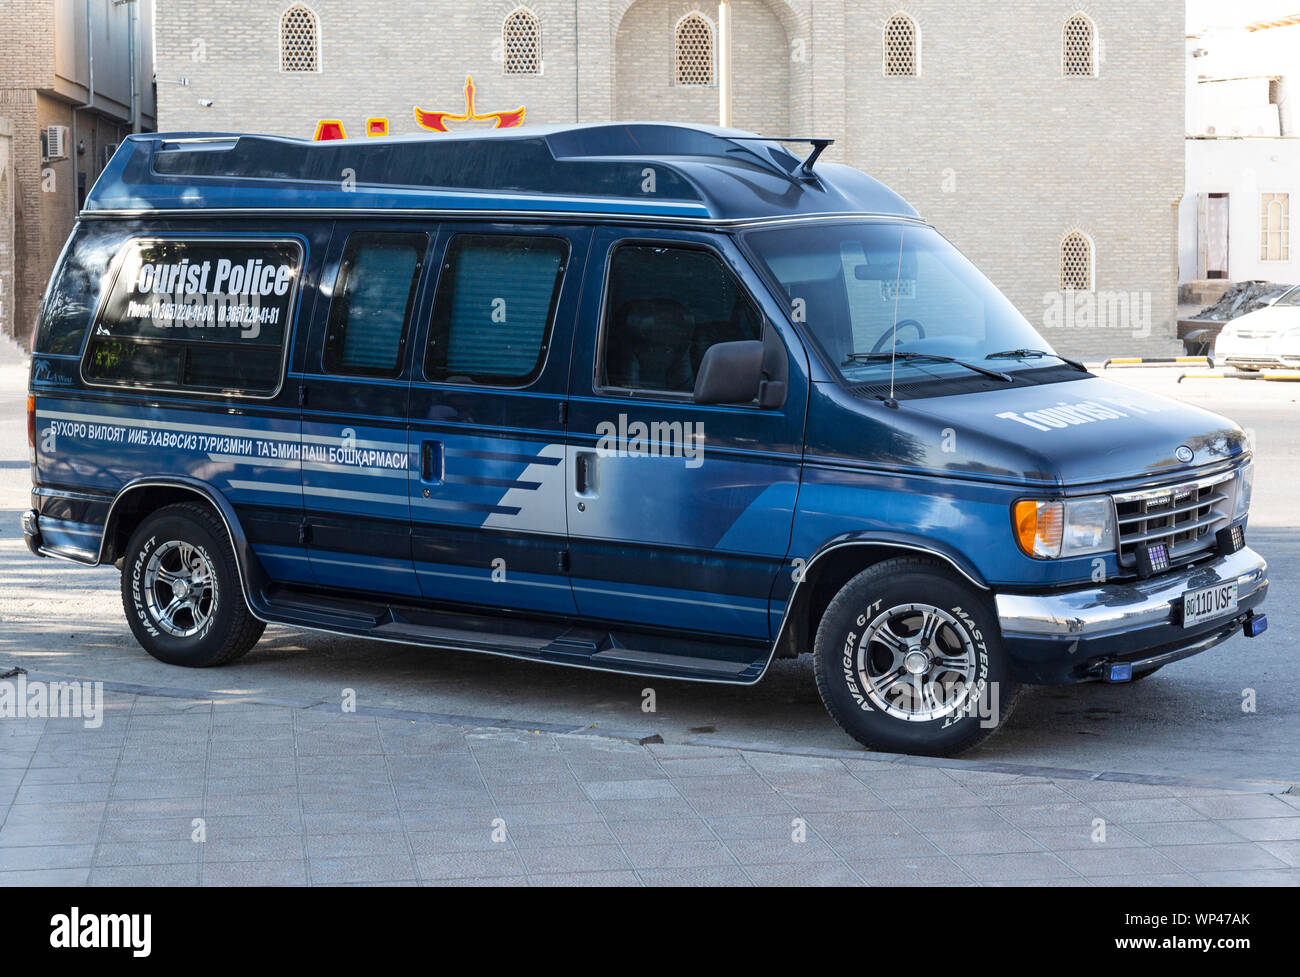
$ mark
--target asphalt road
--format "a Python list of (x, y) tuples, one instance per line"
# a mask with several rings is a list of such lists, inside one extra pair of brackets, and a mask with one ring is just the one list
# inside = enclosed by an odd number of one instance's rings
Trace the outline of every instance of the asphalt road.
[[(143, 685), (332, 702), (352, 688), (364, 705), (468, 716), (660, 733), (666, 741), (725, 739), (819, 748), (855, 746), (828, 718), (814, 688), (810, 658), (778, 662), (759, 686), (745, 689), (633, 678), (270, 627), (258, 648), (239, 663), (219, 670), (189, 670), (156, 663), (136, 646), (123, 620), (116, 572), (33, 558), (23, 546), (18, 516), (28, 505), (29, 474), (24, 419), (25, 370), (0, 350), (0, 665)], [(1255, 641), (1239, 637), (1203, 655), (1175, 664), (1137, 685), (1029, 689), (1009, 727), (969, 758), (1076, 768), (1223, 778), (1254, 778), (1300, 782), (1300, 671), (1296, 662), (1300, 565), (1300, 432), (1300, 383), (1200, 379), (1175, 385), (1178, 370), (1110, 370), (1113, 377), (1225, 413), (1254, 433), (1259, 464), (1249, 541), (1270, 560), (1269, 632)], [(653, 684), (658, 711), (642, 712), (642, 690)], [(1254, 689), (1256, 710), (1243, 711), (1243, 695)]]

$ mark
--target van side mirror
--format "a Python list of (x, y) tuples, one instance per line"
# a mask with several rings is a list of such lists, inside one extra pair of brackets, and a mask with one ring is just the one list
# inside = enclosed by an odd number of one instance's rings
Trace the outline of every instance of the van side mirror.
[(716, 343), (707, 349), (700, 366), (694, 388), (693, 399), (696, 404), (744, 404), (753, 402), (759, 396), (763, 383), (764, 343), (758, 340)]

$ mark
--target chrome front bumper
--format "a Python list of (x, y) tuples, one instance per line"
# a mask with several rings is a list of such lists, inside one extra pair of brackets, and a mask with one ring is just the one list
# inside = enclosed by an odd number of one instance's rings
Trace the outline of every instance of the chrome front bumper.
[[(1003, 635), (1033, 638), (1088, 639), (1180, 624), (1182, 596), (1188, 591), (1237, 580), (1239, 607), (1268, 588), (1267, 566), (1262, 557), (1248, 547), (1208, 563), (1151, 578), (1047, 594), (997, 594), (996, 605)], [(1206, 622), (1206, 630), (1216, 622)]]

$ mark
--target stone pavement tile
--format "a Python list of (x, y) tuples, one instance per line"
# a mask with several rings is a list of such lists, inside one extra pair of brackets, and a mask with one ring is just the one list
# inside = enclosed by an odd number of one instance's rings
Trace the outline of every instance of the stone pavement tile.
[[(499, 810), (488, 803), (466, 807), (442, 807), (413, 810), (402, 809), (399, 816), (368, 816), (362, 820), (368, 830), (381, 831), (409, 830), (413, 832), (426, 831), (440, 832), (455, 829), (482, 829), (501, 816)], [(356, 817), (340, 814), (322, 814), (303, 819), (308, 833), (341, 834), (355, 830)]]
[(890, 808), (899, 809), (974, 807), (982, 806), (984, 802), (964, 787), (956, 785), (913, 788), (883, 787), (872, 784), (872, 789)]
[[(258, 837), (302, 834), (304, 829), (301, 817), (296, 813), (271, 813), (260, 815), (225, 815), (204, 817), (208, 839)], [(349, 830), (372, 830), (370, 825), (353, 818)]]
[(645, 844), (661, 844), (695, 842), (712, 840), (715, 836), (707, 821), (691, 818), (615, 821), (606, 822), (607, 830), (611, 832), (616, 840), (626, 845)]
[(90, 822), (98, 823), (103, 817), (107, 808), (106, 801), (81, 803), (14, 805), (10, 807), (3, 823), (6, 827), (32, 824), (44, 824)]
[[(788, 841), (796, 827), (794, 821), (800, 816), (791, 810), (777, 814), (753, 815), (726, 815), (710, 818), (706, 823), (718, 837), (724, 840), (756, 840), (765, 839), (777, 841)], [(813, 819), (805, 819), (805, 825), (814, 824)]]
[(671, 781), (681, 795), (691, 800), (700, 799), (711, 799), (719, 797), (768, 796), (775, 793), (773, 787), (756, 773), (746, 773), (708, 778), (700, 777), (678, 778)]
[(960, 807), (958, 808), (930, 808), (897, 810), (896, 814), (910, 825), (921, 830), (944, 830), (957, 831), (980, 830), (992, 830), (1009, 827), (1008, 821), (999, 813), (1002, 808), (984, 807)]
[(1039, 879), (1024, 879), (989, 881), (981, 883), (983, 887), (1020, 888), (1036, 888), (1092, 887), (1093, 883), (1089, 879), (1078, 876), (1068, 876)]
[(543, 783), (537, 783), (489, 786), (491, 793), (500, 804), (505, 805), (548, 803), (563, 803), (580, 802), (586, 799), (587, 795), (577, 781), (570, 779)]
[[(837, 859), (837, 852), (829, 845), (815, 836), (808, 836), (804, 841), (796, 842), (788, 835), (783, 839), (730, 839), (726, 841), (726, 846), (742, 866), (761, 864), (785, 864), (833, 860)], [(872, 839), (873, 843), (880, 839)]]
[(55, 869), (7, 872), (0, 872), (0, 887), (38, 887), (71, 886), (81, 887), (87, 884), (90, 872), (88, 866), (79, 868)]
[(119, 763), (110, 773), (110, 779), (115, 782), (188, 779), (192, 780), (201, 779), (211, 775), (208, 762), (203, 760), (175, 760), (150, 763)]
[(403, 856), (409, 854), (407, 835), (404, 831), (392, 831), (378, 832), (355, 829), (346, 834), (306, 835), (306, 854), (312, 858), (333, 858), (386, 855)]
[(981, 882), (1060, 878), (1075, 876), (1077, 873), (1052, 853), (1021, 853), (953, 856), (951, 860), (976, 880)]
[(790, 804), (780, 795), (773, 792), (765, 794), (746, 794), (734, 795), (726, 793), (713, 794), (692, 798), (689, 803), (698, 816), (709, 819), (735, 814), (742, 815), (754, 815), (787, 813), (792, 818), (796, 816)]
[(183, 840), (120, 842), (100, 844), (95, 851), (94, 862), (95, 867), (144, 865), (185, 864), (198, 861), (200, 845), (187, 838)]
[(532, 848), (518, 850), (525, 867), (527, 874), (589, 872), (631, 868), (629, 861), (619, 845), (595, 845), (583, 847), (566, 846), (549, 848)]
[(1089, 849), (1066, 850), (1057, 853), (1058, 857), (1080, 874), (1089, 877), (1152, 874), (1177, 874), (1177, 867), (1157, 849), (1136, 847), (1110, 847), (1104, 844), (1098, 844)]
[(638, 870), (654, 870), (670, 868), (691, 868), (720, 865), (732, 866), (737, 863), (726, 847), (717, 840), (690, 842), (626, 844), (622, 846), (625, 854), (632, 867)]
[(1254, 818), (1237, 820), (1222, 820), (1217, 823), (1243, 838), (1255, 841), (1289, 841), (1300, 840), (1300, 818)]
[(643, 798), (599, 800), (595, 802), (594, 809), (598, 811), (598, 816), (610, 821), (659, 820), (699, 820), (700, 816), (684, 798)]
[(1051, 782), (1049, 777), (1006, 771), (992, 771), (973, 769), (966, 767), (947, 767), (942, 770), (948, 777), (960, 784), (1013, 784), (1046, 783)]
[(169, 798), (195, 798), (197, 808), (197, 801), (202, 799), (202, 778), (184, 778), (182, 779), (128, 780), (114, 782), (108, 796), (111, 801), (142, 800), (151, 800)]
[(90, 767), (51, 767), (0, 771), (0, 785), (15, 785), (20, 782), (31, 785), (75, 784), (108, 783), (112, 781), (114, 773), (113, 766), (97, 766)]
[[(1056, 827), (1041, 827), (1029, 826), (1021, 829), (1028, 835), (1051, 851), (1060, 851), (1089, 849), (1103, 843), (1110, 848), (1146, 847), (1147, 843), (1125, 829), (1115, 825), (1106, 824), (1105, 829), (1105, 842), (1094, 841), (1094, 829), (1092, 825)], [(1186, 826), (1193, 826), (1196, 822), (1180, 822)]]
[[(134, 842), (189, 839), (195, 829), (191, 818), (127, 819), (114, 818), (104, 821), (99, 838), (100, 843)], [(211, 836), (211, 822), (207, 822), (210, 838)]]
[(605, 781), (589, 782), (581, 784), (588, 797), (598, 801), (621, 800), (643, 800), (655, 798), (674, 798), (679, 796), (676, 786), (670, 780), (658, 779), (640, 779), (624, 781)]
[(1276, 842), (1262, 842), (1259, 846), (1289, 866), (1300, 867), (1300, 841), (1280, 841)]
[(637, 887), (643, 885), (635, 873), (628, 871), (595, 871), (591, 872), (555, 873), (532, 875), (530, 880), (534, 886), (551, 887)]
[[(1150, 845), (1216, 844), (1241, 842), (1241, 837), (1218, 823), (1207, 820), (1200, 821), (1158, 822), (1152, 823), (1134, 822), (1126, 823), (1123, 829)], [(1116, 830), (1122, 830), (1107, 825), (1107, 841)]]
[(223, 862), (205, 860), (201, 869), (201, 884), (205, 886), (298, 886), (307, 884), (307, 862), (303, 859)]
[(1054, 782), (1060, 789), (1080, 800), (1086, 801), (1099, 800), (1136, 800), (1168, 797), (1173, 796), (1169, 787), (1153, 784), (1137, 784), (1125, 782), (1096, 780), (1060, 780)]
[[(441, 830), (413, 831), (409, 832), (410, 844), (417, 855), (457, 852), (484, 851), (511, 847), (507, 842), (498, 841), (493, 838), (494, 825), (487, 821), (472, 827), (451, 827)], [(507, 839), (511, 833), (507, 822)]]
[(1086, 827), (1090, 830), (1093, 822), (1100, 814), (1093, 807), (1080, 803), (1062, 803), (1056, 804), (1018, 806), (1010, 805), (997, 807), (997, 812), (1008, 822), (1022, 828), (1041, 827)]
[[(204, 740), (194, 742), (190, 741), (172, 744), (147, 743), (143, 744), (126, 744), (120, 751), (121, 761), (128, 763), (147, 763), (157, 761), (166, 762), (204, 759), (208, 753), (208, 743)], [(112, 759), (114, 762), (119, 755), (119, 751), (114, 751)], [(101, 759), (100, 762), (113, 762)]]
[(895, 856), (900, 857), (914, 856), (921, 857), (942, 854), (941, 849), (923, 834), (910, 827), (901, 831), (884, 834), (840, 837), (821, 835), (835, 851), (850, 861), (858, 858)]
[(59, 784), (25, 784), (19, 787), (13, 803), (20, 804), (48, 804), (73, 803), (105, 800), (109, 797), (110, 784), (106, 782), (91, 783)]
[(279, 791), (279, 792), (242, 795), (218, 795), (210, 796), (203, 802), (203, 816), (264, 816), (275, 815), (296, 816), (302, 811), (315, 809), (306, 807), (302, 802), (303, 798), (294, 791)]
[(852, 791), (814, 791), (792, 790), (780, 786), (776, 792), (787, 802), (802, 813), (870, 811), (884, 811), (888, 809), (887, 804), (871, 791), (861, 787)]
[(1204, 871), (1195, 873), (1197, 878), (1207, 886), (1285, 887), (1300, 887), (1300, 869), (1289, 868), (1287, 869), (1221, 871)]
[(828, 771), (820, 770), (807, 772), (791, 771), (781, 771), (760, 773), (764, 780), (775, 789), (793, 793), (813, 793), (817, 792), (838, 793), (870, 794), (870, 789), (843, 769), (836, 771)]
[(986, 805), (993, 806), (1012, 805), (1025, 806), (1068, 802), (1077, 799), (1072, 797), (1054, 783), (996, 784), (985, 784), (976, 782), (963, 785), (964, 789), (981, 799)]
[(746, 886), (751, 884), (749, 876), (739, 866), (732, 865), (721, 865), (643, 870), (637, 872), (645, 886), (688, 887)]
[[(430, 854), (418, 854), (416, 858), (416, 876), (422, 880), (466, 878), (513, 877), (526, 875), (524, 866), (517, 852), (499, 845), (494, 850)], [(313, 881), (317, 880), (313, 872)]]
[(347, 882), (381, 882), (417, 878), (416, 867), (407, 853), (374, 856), (352, 856), (332, 858), (309, 858), (309, 874), (313, 884), (337, 884)]
[(940, 854), (931, 856), (878, 858), (864, 858), (850, 861), (850, 867), (870, 886), (916, 885), (938, 883), (966, 883), (972, 881), (971, 876), (949, 857)]
[(590, 758), (586, 757), (568, 758), (569, 773), (580, 782), (621, 781), (666, 779), (668, 776), (654, 759), (646, 754), (634, 760), (620, 757), (613, 762), (597, 757)]
[(1253, 843), (1234, 844), (1186, 845), (1161, 846), (1156, 849), (1165, 855), (1173, 862), (1185, 870), (1198, 874), (1209, 872), (1280, 868), (1287, 867), (1285, 862)]
[[(712, 747), (705, 745), (690, 745), (674, 743), (646, 744), (645, 749), (657, 757), (661, 758), (692, 757), (708, 755), (738, 755), (739, 751), (729, 748)], [(558, 741), (565, 737), (557, 737)]]
[(0, 872), (61, 869), (90, 867), (95, 846), (88, 844), (81, 845), (52, 845), (0, 848)]
[(517, 876), (503, 876), (473, 877), (427, 880), (416, 883), (423, 887), (489, 887), (494, 888), (517, 887), (529, 887), (529, 880), (525, 875)]
[(496, 763), (482, 762), (477, 766), (481, 771), (482, 780), (493, 790), (515, 787), (542, 786), (558, 783), (573, 783), (575, 779), (568, 764), (562, 756), (540, 760), (533, 759), (507, 763)]
[(511, 829), (507, 826), (510, 838), (517, 847), (521, 848), (575, 845), (609, 844), (618, 841), (605, 822), (589, 821), (545, 825), (525, 824)]
[(87, 884), (91, 886), (131, 887), (146, 886), (197, 886), (199, 878), (199, 865), (196, 859), (192, 864), (164, 864), (113, 866), (97, 866), (91, 870)]
[(658, 759), (660, 766), (669, 776), (673, 778), (751, 776), (755, 773), (743, 756), (736, 754), (731, 755), (718, 755), (683, 757), (678, 758), (666, 757)]
[(471, 784), (443, 784), (414, 786), (408, 783), (394, 785), (390, 793), (395, 797), (398, 808), (404, 812), (424, 811), (451, 808), (462, 808), (490, 806), (495, 804), (491, 794), (485, 787)]
[(11, 824), (7, 823), (0, 830), (0, 848), (54, 845), (79, 845), (94, 844), (99, 834), (100, 822), (98, 818), (91, 821)]
[(1170, 874), (1101, 876), (1090, 877), (1093, 886), (1102, 887), (1118, 886), (1123, 887), (1201, 887), (1204, 883), (1195, 876), (1185, 873), (1174, 873)]
[(812, 861), (796, 864), (764, 864), (747, 866), (746, 870), (755, 884), (763, 886), (800, 887), (823, 886), (864, 886), (864, 882), (852, 868), (840, 861)]
[(1184, 797), (1183, 802), (1194, 810), (1217, 820), (1260, 818), (1294, 818), (1300, 821), (1300, 810), (1291, 807), (1273, 795), (1261, 794), (1229, 794), (1221, 796)]
[[(391, 790), (379, 791), (368, 790), (361, 793), (351, 793), (344, 791), (321, 791), (310, 793), (299, 793), (297, 797), (304, 813), (355, 812), (360, 816), (370, 813), (381, 814), (397, 813), (398, 801)], [(248, 798), (281, 796), (277, 794), (245, 795)]]
[(927, 840), (947, 854), (994, 854), (1041, 851), (1047, 847), (1024, 832), (1009, 826), (1001, 828), (967, 831), (930, 830), (922, 833)]
[[(204, 861), (223, 862), (302, 860), (306, 855), (303, 837), (295, 835), (274, 835), (263, 837), (215, 838), (209, 833), (207, 841), (202, 844)], [(364, 838), (368, 836), (361, 832), (357, 837)]]
[(1289, 793), (1278, 795), (1274, 795), (1277, 799), (1285, 803), (1289, 806), (1300, 811), (1300, 793)]
[(926, 787), (953, 787), (958, 783), (941, 768), (921, 765), (895, 764), (884, 764), (854, 760), (846, 760), (842, 763), (851, 774), (869, 786), (884, 789), (918, 789)]
[(1089, 802), (1097, 815), (1109, 822), (1127, 823), (1132, 822), (1155, 822), (1200, 821), (1205, 819), (1205, 814), (1188, 805), (1189, 799), (1168, 797), (1127, 800), (1098, 800)]
[(584, 821), (601, 820), (601, 815), (594, 804), (587, 802), (569, 802), (553, 803), (541, 803), (502, 805), (497, 807), (492, 817), (502, 817), (510, 827), (530, 824), (552, 824)]

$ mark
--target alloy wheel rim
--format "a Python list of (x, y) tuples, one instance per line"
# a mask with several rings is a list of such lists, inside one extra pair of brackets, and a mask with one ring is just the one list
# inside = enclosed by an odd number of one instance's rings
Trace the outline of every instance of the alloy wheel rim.
[(201, 549), (185, 541), (171, 540), (157, 547), (147, 563), (144, 576), (144, 593), (147, 609), (152, 620), (169, 635), (181, 638), (191, 637), (204, 629), (216, 607), (217, 589), (213, 564)]
[(856, 648), (855, 666), (859, 683), (874, 707), (891, 716), (906, 721), (929, 721), (957, 714), (966, 708), (974, 691), (977, 665), (976, 649), (970, 635), (955, 617), (943, 609), (924, 603), (910, 603), (893, 606), (876, 615), (864, 628)]

